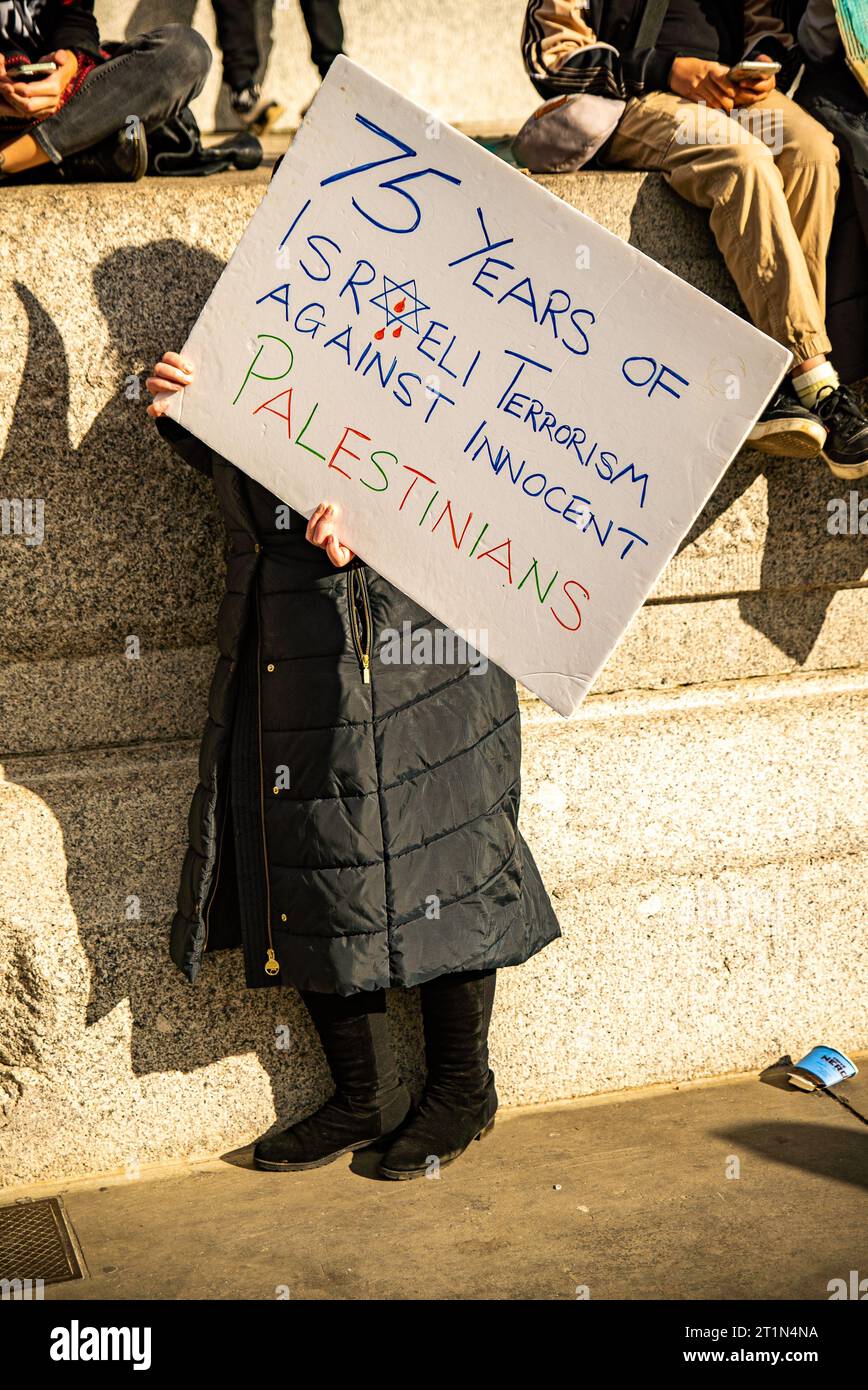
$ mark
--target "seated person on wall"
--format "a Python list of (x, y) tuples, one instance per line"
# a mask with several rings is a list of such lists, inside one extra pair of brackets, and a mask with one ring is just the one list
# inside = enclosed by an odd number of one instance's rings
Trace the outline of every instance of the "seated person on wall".
[(842, 39), (842, 27), (847, 28), (846, 12), (861, 13), (862, 33), (868, 33), (868, 4), (863, 0), (780, 0), (789, 32), (796, 36), (804, 67), (793, 98), (832, 133), (841, 155), (839, 167), (841, 183), (827, 262), (827, 325), (840, 375), (844, 381), (856, 381), (868, 376), (868, 63), (858, 64), (858, 43), (853, 43), (860, 78), (849, 68)]
[[(183, 25), (169, 25), (102, 49), (92, 0), (4, 0), (0, 5), (0, 179), (9, 179), (50, 164), (58, 178), (133, 181), (145, 174), (148, 159), (147, 133), (179, 113), (202, 89), (211, 61), (210, 49), (201, 35)], [(48, 65), (46, 73), (28, 73), (33, 64)]]
[(632, 46), (645, 6), (642, 0), (529, 0), (522, 39), (525, 67), (543, 97), (588, 92), (626, 100), (626, 108), (601, 160), (602, 164), (659, 171), (680, 196), (709, 211), (711, 229), (753, 323), (794, 353), (794, 366), (748, 437), (748, 446), (778, 456), (811, 457), (819, 453), (836, 476), (854, 480), (868, 475), (868, 420), (834, 370), (824, 318), (826, 261), (838, 186), (838, 152), (830, 133), (777, 88), (774, 74), (736, 82), (729, 69), (744, 58), (778, 60), (784, 70), (797, 59), (792, 38), (774, 14), (771, 0), (670, 0), (654, 47), (639, 51)]

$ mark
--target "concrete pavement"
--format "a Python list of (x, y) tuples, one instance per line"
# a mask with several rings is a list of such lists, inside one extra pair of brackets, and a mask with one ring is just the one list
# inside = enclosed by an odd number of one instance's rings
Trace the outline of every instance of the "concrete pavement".
[[(5, 1199), (62, 1193), (90, 1271), (84, 1281), (46, 1288), (46, 1299), (449, 1300), (697, 1299), (828, 1300), (831, 1279), (868, 1276), (868, 1130), (828, 1098), (765, 1086), (753, 1075), (500, 1112), (493, 1134), (435, 1179), (396, 1184), (375, 1179), (376, 1156), (368, 1152), (304, 1175), (273, 1175), (250, 1169), (250, 1149), (186, 1168), (143, 1169), (138, 1178), (117, 1177), (9, 1191)], [(844, 1088), (852, 1104), (868, 1112), (865, 1058), (860, 1076)]]

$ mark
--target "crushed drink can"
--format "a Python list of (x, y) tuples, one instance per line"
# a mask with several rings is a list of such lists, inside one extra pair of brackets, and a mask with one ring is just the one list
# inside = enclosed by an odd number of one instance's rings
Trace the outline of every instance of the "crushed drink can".
[(787, 1073), (792, 1084), (802, 1089), (813, 1090), (821, 1086), (829, 1087), (856, 1075), (858, 1070), (855, 1064), (844, 1054), (838, 1050), (827, 1046), (821, 1045), (814, 1048)]

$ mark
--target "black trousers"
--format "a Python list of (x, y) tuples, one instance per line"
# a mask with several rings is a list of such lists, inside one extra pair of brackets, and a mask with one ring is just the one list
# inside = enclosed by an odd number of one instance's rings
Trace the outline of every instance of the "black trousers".
[(176, 114), (202, 91), (212, 58), (204, 37), (186, 26), (173, 23), (112, 47), (112, 58), (98, 65), (85, 79), (79, 91), (57, 113), (40, 122), (23, 127), (40, 145), (53, 163), (91, 147), (123, 127), (129, 116), (137, 116), (149, 132)]
[(804, 73), (794, 99), (831, 131), (840, 150), (842, 179), (827, 258), (826, 326), (832, 343), (835, 366), (845, 384), (861, 380), (868, 372), (868, 110), (864, 93), (842, 58), (836, 62)]
[(260, 58), (256, 30), (255, 0), (212, 0), (216, 23), (217, 39), (223, 58), (224, 79), (232, 90), (239, 90), (252, 80), (258, 68)]
[(321, 76), (325, 76), (335, 58), (343, 51), (344, 33), (338, 0), (301, 0), (301, 10), (311, 43), (311, 57)]
[[(217, 40), (223, 56), (224, 78), (231, 89), (238, 90), (252, 80), (261, 62), (257, 37), (255, 0), (212, 0), (217, 28)], [(344, 35), (338, 0), (301, 0), (301, 10), (310, 41), (312, 60), (323, 78), (334, 59), (343, 49)]]

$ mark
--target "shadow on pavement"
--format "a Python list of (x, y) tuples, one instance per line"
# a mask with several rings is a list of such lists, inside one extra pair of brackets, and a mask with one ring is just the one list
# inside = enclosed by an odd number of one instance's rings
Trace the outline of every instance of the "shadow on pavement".
[(719, 1139), (778, 1164), (868, 1189), (868, 1133), (859, 1131), (855, 1124), (853, 1128), (795, 1122), (774, 1122), (763, 1124), (752, 1124), (711, 1132)]

